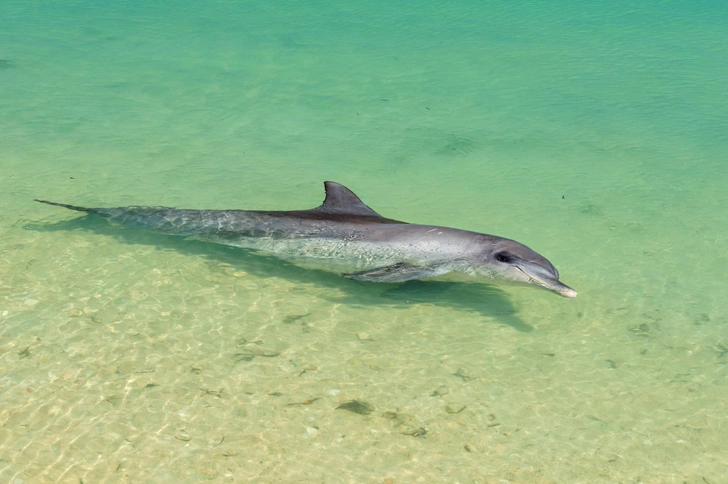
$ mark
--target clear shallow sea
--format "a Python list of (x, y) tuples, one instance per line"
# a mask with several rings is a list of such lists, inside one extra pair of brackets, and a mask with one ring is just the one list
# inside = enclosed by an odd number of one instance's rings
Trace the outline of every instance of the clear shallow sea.
[[(303, 2), (65, 2), (4, 0), (0, 10), (0, 481), (16, 484), (42, 482), (329, 482), (716, 483), (728, 481), (728, 260), (728, 5), (723, 2), (423, 2), (419, 4)], [(87, 206), (161, 205), (191, 208), (301, 209), (320, 204), (324, 180), (343, 182), (386, 217), (492, 233), (522, 241), (550, 259), (580, 296), (571, 300), (534, 288), (425, 283), (388, 286), (360, 283), (220, 246), (125, 229), (31, 201), (40, 198)], [(367, 416), (336, 407), (355, 399), (373, 408)]]

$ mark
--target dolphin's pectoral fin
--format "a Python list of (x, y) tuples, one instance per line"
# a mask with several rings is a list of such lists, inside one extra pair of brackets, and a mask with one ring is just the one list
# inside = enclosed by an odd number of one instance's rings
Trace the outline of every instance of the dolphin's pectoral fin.
[(393, 265), (381, 267), (366, 271), (342, 275), (348, 279), (384, 283), (398, 283), (418, 279), (432, 277), (446, 273), (447, 269), (443, 266), (435, 266), (431, 267), (421, 266), (417, 266), (405, 263), (398, 263)]

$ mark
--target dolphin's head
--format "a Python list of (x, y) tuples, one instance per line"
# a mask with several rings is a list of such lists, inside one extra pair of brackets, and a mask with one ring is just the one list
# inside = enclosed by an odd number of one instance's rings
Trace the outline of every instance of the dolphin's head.
[(490, 276), (500, 279), (519, 283), (536, 284), (566, 297), (576, 297), (577, 292), (559, 281), (559, 274), (556, 268), (544, 257), (524, 245), (512, 240), (489, 236), (487, 243), (480, 244), (482, 249), (479, 253), (478, 258), (482, 265), (485, 273)]

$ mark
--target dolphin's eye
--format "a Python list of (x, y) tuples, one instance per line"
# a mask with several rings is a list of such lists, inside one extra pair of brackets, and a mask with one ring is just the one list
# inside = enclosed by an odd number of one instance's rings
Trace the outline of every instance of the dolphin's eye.
[(511, 261), (511, 258), (505, 253), (497, 253), (495, 257), (498, 261), (503, 263), (507, 263)]

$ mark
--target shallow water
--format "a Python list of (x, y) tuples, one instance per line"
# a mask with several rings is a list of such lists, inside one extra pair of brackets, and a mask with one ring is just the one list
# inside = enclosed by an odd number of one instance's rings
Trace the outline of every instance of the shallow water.
[[(417, 8), (375, 1), (348, 6), (319, 2), (116, 4), (5, 0), (0, 12), (0, 480), (16, 484), (38, 482), (722, 482), (728, 479), (725, 449), (728, 444), (728, 300), (726, 296), (728, 100), (728, 7), (718, 2), (566, 3), (523, 2), (513, 5), (423, 3)], [(194, 208), (301, 209), (320, 204), (324, 180), (341, 181), (386, 217), (473, 230), (517, 239), (548, 257), (580, 296), (569, 300), (536, 288), (424, 283), (385, 286), (352, 281), (221, 246), (131, 230), (32, 202), (34, 197), (87, 206), (161, 205)], [(336, 408), (352, 400), (366, 403), (363, 414)]]

